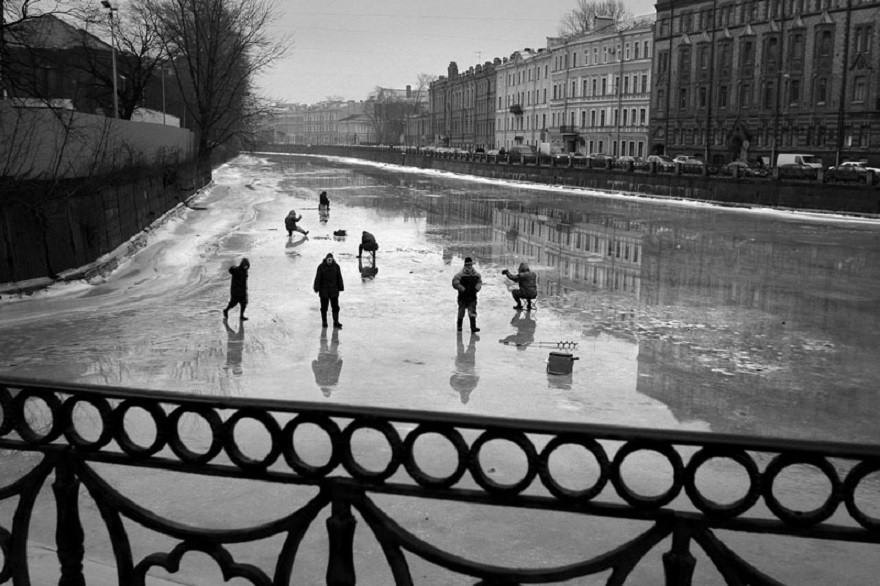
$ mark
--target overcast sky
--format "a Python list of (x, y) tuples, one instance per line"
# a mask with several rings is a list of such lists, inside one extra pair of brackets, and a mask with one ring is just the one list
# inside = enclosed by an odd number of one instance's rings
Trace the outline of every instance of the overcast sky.
[[(287, 34), (294, 40), (290, 55), (257, 81), (266, 97), (287, 102), (316, 103), (330, 96), (361, 100), (377, 86), (399, 88), (415, 84), (419, 73), (445, 75), (449, 61), (456, 61), (461, 70), (497, 57), (504, 57), (519, 49), (545, 47), (547, 36), (555, 36), (561, 17), (577, 5), (577, 0), (370, 0), (278, 0), (280, 16), (272, 31)], [(654, 12), (654, 0), (623, 0), (635, 16)]]

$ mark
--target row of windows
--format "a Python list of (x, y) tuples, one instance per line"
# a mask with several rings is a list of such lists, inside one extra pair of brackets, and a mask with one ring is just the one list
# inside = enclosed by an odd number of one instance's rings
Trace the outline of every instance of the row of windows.
[[(738, 46), (738, 65), (740, 74), (752, 76), (756, 72), (761, 71), (766, 74), (777, 74), (782, 61), (782, 39), (780, 33), (769, 33), (761, 36), (762, 54), (758, 60), (760, 68), (756, 68), (756, 40), (753, 36), (741, 37)], [(818, 68), (829, 67), (834, 51), (834, 28), (823, 24), (814, 33), (813, 57), (817, 60)], [(805, 54), (806, 33), (802, 29), (787, 34), (788, 47), (786, 53), (788, 71), (803, 71)], [(716, 66), (719, 76), (729, 75), (732, 71), (734, 56), (734, 42), (730, 40), (719, 43), (716, 48)], [(678, 79), (687, 84), (691, 76), (693, 67), (692, 59), (693, 46), (681, 44), (678, 48)], [(856, 53), (869, 54), (873, 35), (873, 25), (862, 25), (854, 28), (853, 49)], [(701, 73), (708, 72), (711, 66), (711, 45), (707, 42), (698, 44), (696, 48), (696, 70)], [(669, 51), (659, 51), (657, 57), (657, 74), (662, 80), (669, 72), (670, 59)]]
[[(733, 87), (726, 85), (720, 85), (715, 88), (715, 107), (723, 109), (728, 107), (774, 109), (780, 106), (794, 107), (827, 105), (830, 96), (829, 77), (824, 76), (813, 78), (810, 99), (805, 95), (803, 80), (798, 78), (783, 80), (781, 102), (776, 104), (776, 94), (777, 86), (775, 81), (768, 80), (756, 85), (749, 82), (741, 82), (736, 87), (736, 104), (733, 103)], [(689, 88), (678, 88), (677, 109), (684, 110), (694, 107), (705, 110), (709, 102), (709, 87), (700, 85), (692, 93)], [(868, 78), (864, 75), (858, 75), (853, 78), (848, 96), (851, 103), (856, 105), (865, 103), (868, 97)], [(656, 107), (663, 110), (667, 107), (665, 90), (658, 89)], [(756, 89), (761, 90), (757, 98), (754, 94)]]
[[(606, 127), (606, 122), (610, 120), (612, 126), (628, 127), (633, 126), (647, 126), (647, 108), (609, 108), (589, 111), (583, 110), (565, 113), (557, 112), (551, 114), (552, 127), (568, 124), (573, 127), (577, 126), (579, 120), (581, 128), (600, 127)], [(524, 130), (546, 128), (546, 114), (541, 114), (539, 127), (539, 114), (531, 116), (508, 116), (497, 120), (498, 127), (507, 130)]]
[[(566, 84), (554, 84), (552, 96), (553, 100), (580, 97), (590, 97), (610, 95), (616, 95), (621, 81), (621, 76), (608, 76), (599, 78), (582, 78), (579, 85), (577, 80), (570, 80), (569, 92), (566, 96)], [(648, 74), (623, 75), (622, 95), (642, 93), (649, 93)], [(581, 91), (579, 96), (578, 92), (579, 86)], [(609, 81), (611, 85), (609, 92)]]
[(686, 11), (674, 16), (658, 19), (657, 24), (660, 37), (666, 37), (671, 33), (678, 34), (696, 32), (727, 27), (792, 17), (796, 15), (811, 12), (819, 12), (832, 8), (840, 8), (845, 4), (845, 0), (754, 0), (735, 4), (724, 4), (715, 8), (713, 20), (713, 9), (708, 7), (698, 11)]
[[(650, 41), (646, 41), (610, 45), (586, 47), (583, 51), (583, 57), (580, 62), (580, 66), (600, 65), (600, 47), (601, 49), (601, 63), (604, 64), (617, 62), (650, 58)], [(557, 55), (554, 60), (554, 72), (566, 69), (579, 67), (579, 51), (573, 51), (568, 53)]]

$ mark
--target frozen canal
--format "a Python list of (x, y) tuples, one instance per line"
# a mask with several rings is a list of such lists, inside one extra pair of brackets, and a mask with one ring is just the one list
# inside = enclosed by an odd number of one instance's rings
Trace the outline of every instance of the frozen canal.
[[(880, 225), (877, 221), (730, 209), (689, 203), (591, 194), (580, 191), (470, 180), (316, 159), (244, 156), (215, 172), (215, 185), (150, 236), (150, 244), (119, 269), (96, 282), (60, 285), (25, 299), (0, 300), (0, 371), (12, 375), (209, 394), (305, 400), (652, 427), (873, 442), (880, 441), (880, 359)], [(456, 295), (450, 284), (465, 256), (473, 256), (485, 282), (479, 297), (479, 336), (455, 334)], [(343, 330), (323, 330), (312, 285), (318, 263), (330, 251), (341, 265), (346, 289), (341, 298)], [(244, 255), (251, 260), (249, 321), (240, 326), (235, 308), (227, 326), (221, 316), (229, 294), (229, 267)], [(538, 273), (538, 310), (516, 314), (502, 268), (514, 269), (524, 260)], [(548, 376), (545, 365), (552, 347), (539, 342), (576, 341), (572, 376)], [(362, 229), (375, 233), (380, 245), (373, 279), (355, 257)], [(292, 207), (301, 213), (309, 236), (288, 240), (282, 219)], [(321, 189), (331, 198), (330, 217), (320, 218), (317, 203)]]

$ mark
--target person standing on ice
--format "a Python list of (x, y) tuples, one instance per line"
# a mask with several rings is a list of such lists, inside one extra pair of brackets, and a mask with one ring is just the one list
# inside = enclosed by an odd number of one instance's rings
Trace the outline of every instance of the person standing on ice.
[(228, 319), (228, 312), (238, 304), (240, 307), (240, 321), (244, 321), (248, 319), (244, 315), (248, 300), (247, 284), (248, 272), (250, 264), (248, 258), (243, 258), (238, 266), (233, 266), (229, 268), (229, 272), (232, 276), (230, 290), (230, 300), (227, 307), (223, 312), (224, 320)]
[(512, 275), (506, 268), (502, 272), (508, 279), (519, 284), (519, 288), (512, 291), (513, 300), (517, 303), (514, 307), (517, 311), (523, 310), (521, 300), (525, 299), (527, 303), (527, 311), (532, 309), (532, 300), (536, 299), (537, 295), (536, 274), (531, 272), (527, 263), (523, 262), (519, 265), (518, 274)]
[(297, 224), (302, 218), (302, 216), (296, 214), (295, 210), (291, 210), (288, 214), (285, 219), (285, 228), (287, 229), (289, 238), (292, 237), (293, 231), (297, 231), (307, 236), (309, 232), (298, 226)]
[(473, 261), (471, 257), (466, 257), (464, 261), (464, 267), (452, 278), (452, 287), (458, 291), (458, 299), (457, 330), (461, 332), (462, 328), (463, 318), (466, 311), (468, 312), (472, 334), (480, 331), (476, 324), (477, 310), (477, 295), (482, 286), (481, 274), (475, 270), (473, 266)]
[(319, 209), (322, 208), (328, 210), (330, 206), (330, 201), (326, 191), (322, 191), (319, 196)]
[(317, 269), (313, 287), (314, 291), (319, 294), (322, 323), (322, 327), (328, 327), (327, 316), (328, 306), (332, 307), (333, 327), (340, 330), (343, 326), (339, 321), (339, 293), (345, 290), (340, 267), (335, 261), (332, 253), (328, 253)]

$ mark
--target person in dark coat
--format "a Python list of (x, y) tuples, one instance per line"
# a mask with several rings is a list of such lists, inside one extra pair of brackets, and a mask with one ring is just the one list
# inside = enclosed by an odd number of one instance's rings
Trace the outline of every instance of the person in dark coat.
[(473, 268), (473, 261), (471, 257), (466, 257), (464, 263), (463, 269), (454, 276), (452, 281), (452, 285), (458, 292), (458, 299), (457, 330), (461, 332), (464, 314), (467, 310), (471, 328), (471, 332), (475, 333), (481, 331), (476, 325), (477, 310), (477, 294), (480, 290), (482, 286), (481, 275)]
[(524, 298), (527, 302), (527, 310), (532, 310), (532, 300), (536, 299), (537, 293), (536, 274), (530, 271), (528, 264), (524, 262), (519, 265), (518, 273), (514, 276), (506, 268), (502, 272), (507, 278), (519, 284), (519, 288), (512, 291), (513, 300), (517, 303), (513, 308), (519, 311), (523, 309), (521, 301)]
[(289, 239), (292, 235), (293, 231), (297, 231), (307, 236), (309, 232), (298, 226), (297, 224), (302, 218), (302, 216), (297, 214), (295, 210), (291, 210), (285, 218), (285, 228), (287, 229)]
[(328, 253), (323, 261), (317, 268), (313, 289), (320, 296), (322, 327), (328, 327), (327, 316), (328, 304), (332, 309), (333, 327), (340, 330), (343, 326), (339, 321), (339, 305), (338, 300), (340, 292), (344, 291), (344, 285), (341, 271), (339, 266), (335, 261), (332, 253)]
[(329, 209), (330, 201), (326, 191), (322, 191), (319, 196), (319, 208)]
[(362, 231), (362, 239), (359, 248), (357, 258), (361, 258), (364, 250), (371, 252), (374, 263), (375, 263), (376, 250), (377, 252), (379, 246), (373, 234), (366, 231)]
[(240, 307), (240, 320), (244, 321), (248, 319), (244, 315), (248, 301), (247, 284), (248, 272), (250, 264), (248, 258), (243, 258), (238, 266), (229, 267), (229, 273), (231, 274), (230, 299), (229, 304), (223, 312), (224, 319), (228, 319), (228, 312), (238, 304)]

